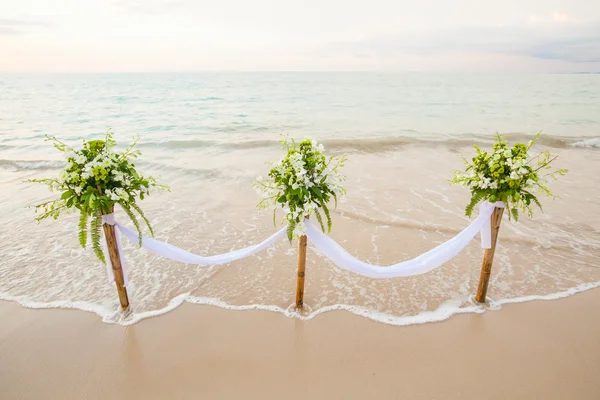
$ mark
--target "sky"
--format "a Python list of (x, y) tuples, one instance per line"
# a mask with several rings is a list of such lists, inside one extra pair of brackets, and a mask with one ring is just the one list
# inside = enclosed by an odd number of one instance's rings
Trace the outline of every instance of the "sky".
[(410, 0), (214, 0), (0, 0), (0, 72), (185, 72), (208, 71), (429, 71), (452, 72), (600, 72), (600, 0)]

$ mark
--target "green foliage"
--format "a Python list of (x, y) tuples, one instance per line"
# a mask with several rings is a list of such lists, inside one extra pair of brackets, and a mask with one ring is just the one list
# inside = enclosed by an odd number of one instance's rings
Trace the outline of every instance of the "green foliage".
[(258, 204), (258, 208), (267, 208), (273, 206), (275, 210), (280, 209), (284, 212), (283, 221), (288, 223), (287, 233), (289, 241), (305, 234), (305, 219), (314, 214), (324, 232), (325, 225), (318, 208), (322, 209), (327, 221), (327, 228), (331, 231), (332, 223), (331, 216), (327, 204), (333, 199), (337, 208), (337, 195), (346, 193), (342, 185), (346, 179), (339, 172), (346, 160), (345, 156), (341, 158), (323, 155), (324, 147), (313, 140), (307, 139), (297, 143), (286, 136), (281, 141), (287, 153), (285, 157), (276, 163), (271, 163), (272, 167), (268, 174), (268, 179), (258, 178), (254, 185), (258, 192), (263, 196), (263, 200)]
[(87, 244), (88, 223), (88, 219), (89, 215), (86, 213), (80, 213), (80, 217), (78, 227), (78, 231), (79, 240), (81, 247), (85, 248)]
[(288, 225), (286, 231), (287, 236), (290, 241), (292, 240), (296, 226), (297, 222), (295, 220), (291, 220)]
[(92, 247), (94, 252), (98, 258), (102, 263), (106, 263), (100, 242), (101, 238), (102, 214), (97, 210), (96, 213), (92, 215), (90, 226), (91, 235), (92, 243)]
[(556, 179), (560, 176), (564, 176), (568, 171), (564, 169), (553, 170), (551, 165), (558, 157), (552, 156), (547, 149), (531, 157), (529, 151), (536, 143), (540, 136), (540, 132), (527, 144), (516, 143), (513, 147), (509, 147), (506, 141), (499, 134), (493, 146), (493, 150), (491, 154), (474, 145), (477, 153), (470, 162), (465, 159), (466, 167), (464, 172), (456, 171), (451, 182), (469, 187), (471, 191), (471, 199), (465, 210), (466, 216), (471, 216), (473, 210), (476, 205), (485, 200), (492, 202), (503, 201), (508, 209), (509, 218), (513, 218), (517, 222), (521, 212), (526, 212), (530, 218), (533, 214), (532, 203), (542, 209), (538, 196), (544, 194), (550, 197), (555, 197), (547, 185), (548, 178)]
[(325, 225), (324, 225), (322, 217), (318, 209), (315, 209), (315, 215), (320, 226), (323, 232), (324, 230), (325, 232)]
[(113, 134), (110, 129), (103, 140), (84, 140), (81, 149), (74, 149), (54, 137), (47, 136), (47, 141), (51, 141), (56, 149), (63, 152), (67, 163), (58, 178), (32, 179), (31, 182), (44, 183), (52, 191), (58, 191), (62, 194), (58, 199), (35, 205), (38, 221), (48, 218), (57, 219), (63, 211), (75, 209), (80, 213), (78, 228), (79, 243), (85, 248), (87, 244), (88, 222), (90, 226), (90, 236), (93, 250), (101, 261), (105, 263), (100, 244), (101, 215), (113, 213), (115, 204), (119, 204), (131, 219), (137, 230), (141, 241), (141, 229), (133, 210), (137, 212), (144, 221), (153, 236), (153, 231), (149, 222), (136, 202), (138, 198), (142, 200), (149, 195), (151, 188), (164, 189), (169, 190), (167, 186), (160, 185), (151, 177), (144, 177), (138, 173), (132, 160), (142, 154), (134, 148), (138, 140), (133, 141), (126, 149), (120, 152), (113, 151), (117, 143), (113, 138)]
[(141, 227), (138, 221), (136, 216), (128, 204), (124, 202), (119, 203), (134, 225), (135, 228), (138, 233), (138, 240), (140, 247), (142, 244), (142, 234)]

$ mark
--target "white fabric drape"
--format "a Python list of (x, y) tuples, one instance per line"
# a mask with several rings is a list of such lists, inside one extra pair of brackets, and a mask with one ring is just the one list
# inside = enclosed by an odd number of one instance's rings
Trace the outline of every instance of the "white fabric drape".
[(309, 221), (306, 221), (308, 238), (320, 252), (331, 260), (340, 268), (372, 278), (393, 278), (419, 275), (431, 271), (459, 254), (480, 230), (482, 237), (482, 246), (489, 248), (491, 244), (491, 234), (490, 219), (495, 207), (505, 207), (501, 202), (491, 204), (487, 202), (480, 205), (480, 215), (467, 227), (453, 238), (411, 260), (385, 267), (369, 264), (359, 260), (351, 255), (336, 242), (328, 236), (320, 231), (318, 227)]
[[(385, 267), (369, 264), (361, 261), (352, 256), (336, 242), (328, 236), (320, 231), (318, 227), (306, 220), (307, 237), (321, 253), (330, 259), (340, 268), (372, 278), (392, 278), (419, 275), (433, 270), (454, 257), (462, 251), (478, 232), (481, 232), (481, 243), (483, 248), (491, 248), (491, 232), (490, 219), (495, 207), (503, 208), (505, 204), (501, 202), (491, 203), (486, 202), (481, 204), (479, 216), (461, 232), (446, 242), (411, 260)], [(142, 236), (142, 247), (155, 254), (172, 260), (190, 264), (203, 265), (214, 265), (225, 264), (254, 254), (272, 245), (286, 234), (286, 226), (259, 244), (227, 253), (211, 256), (200, 256), (186, 251), (170, 244)], [(103, 215), (103, 223), (118, 227), (115, 231), (126, 286), (128, 281), (121, 245), (120, 232), (135, 244), (139, 243), (138, 234), (115, 221), (114, 214)], [(109, 281), (114, 283), (114, 276), (106, 246), (104, 250)]]
[[(259, 244), (227, 253), (218, 255), (208, 256), (200, 256), (186, 251), (170, 244), (146, 237), (142, 238), (142, 247), (155, 254), (173, 260), (189, 264), (206, 265), (214, 265), (225, 264), (252, 255), (265, 249), (284, 236), (287, 228), (283, 228)], [(116, 225), (123, 235), (136, 244), (139, 243), (138, 234), (124, 226), (117, 223)]]

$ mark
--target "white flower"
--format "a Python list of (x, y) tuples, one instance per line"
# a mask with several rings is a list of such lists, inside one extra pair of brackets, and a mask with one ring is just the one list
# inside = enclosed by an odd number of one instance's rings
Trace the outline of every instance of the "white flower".
[(508, 157), (512, 157), (512, 151), (510, 149), (506, 149), (503, 154), (504, 154), (504, 156), (508, 158)]
[(82, 188), (78, 186), (74, 188), (74, 190), (77, 195), (81, 195), (82, 189)]
[(66, 159), (73, 158), (75, 155), (75, 153), (72, 148), (67, 147), (64, 152), (64, 155)]
[(293, 232), (295, 237), (296, 236), (299, 237), (305, 235), (306, 231), (306, 226), (304, 222), (305, 221), (301, 221), (296, 224), (296, 225)]
[(68, 174), (66, 170), (62, 169), (60, 173), (58, 179), (60, 183), (64, 183), (68, 178)]

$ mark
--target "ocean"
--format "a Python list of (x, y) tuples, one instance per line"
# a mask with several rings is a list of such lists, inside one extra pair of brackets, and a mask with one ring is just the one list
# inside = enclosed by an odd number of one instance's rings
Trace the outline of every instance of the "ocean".
[[(265, 162), (278, 160), (283, 154), (277, 142), (282, 133), (297, 138), (311, 137), (323, 143), (330, 155), (348, 154), (346, 195), (335, 212), (331, 236), (356, 256), (368, 262), (387, 265), (410, 259), (452, 237), (470, 222), (463, 212), (469, 196), (467, 189), (448, 184), (454, 170), (462, 167), (461, 155), (473, 155), (472, 143), (488, 148), (499, 131), (511, 141), (525, 141), (541, 130), (540, 150), (548, 148), (560, 156), (555, 165), (571, 170), (567, 176), (551, 185), (558, 199), (544, 199), (544, 211), (515, 223), (504, 218), (489, 291), (490, 309), (499, 308), (503, 303), (562, 297), (600, 285), (600, 75), (377, 73), (202, 73), (194, 74), (102, 74), (0, 75), (0, 298), (35, 308), (75, 308), (97, 313), (106, 322), (127, 324), (174, 309), (184, 302), (213, 305), (233, 309), (262, 309), (308, 320), (324, 312), (341, 309), (388, 324), (401, 325), (446, 319), (454, 313), (483, 311), (469, 297), (476, 291), (483, 252), (475, 239), (463, 253), (440, 268), (422, 276), (384, 280), (369, 279), (340, 270), (308, 246), (304, 313), (294, 312), (297, 246), (283, 241), (251, 258), (218, 267), (191, 266), (162, 259), (124, 242), (133, 315), (121, 320), (115, 286), (107, 282), (105, 267), (77, 243), (77, 215), (37, 224), (31, 205), (54, 197), (43, 187), (25, 180), (56, 175), (64, 162), (44, 137), (48, 133), (77, 146), (79, 139), (102, 138), (109, 127), (123, 146), (139, 135), (140, 170), (171, 186), (171, 192), (155, 193), (140, 204), (153, 224), (157, 238), (201, 255), (218, 254), (257, 243), (274, 232), (271, 212), (255, 209), (259, 199), (252, 188), (253, 179), (269, 171)], [(118, 220), (128, 220), (118, 211)]]

